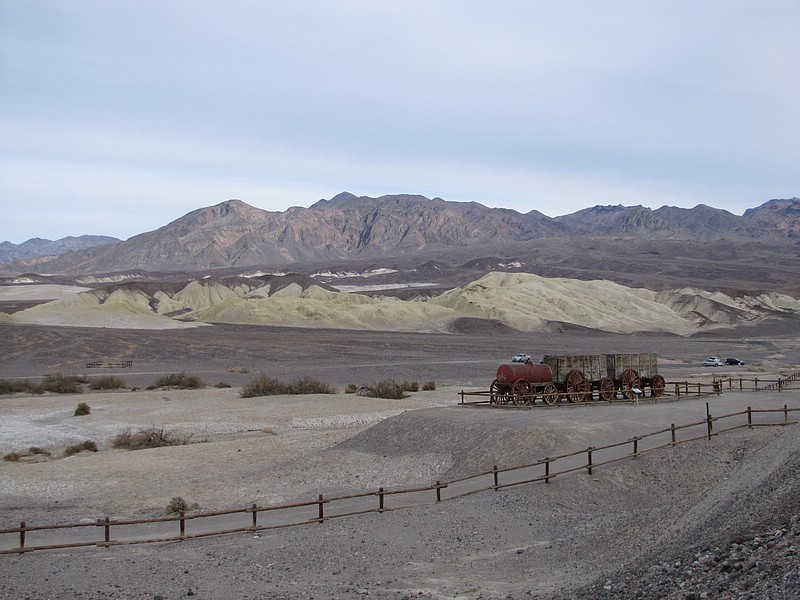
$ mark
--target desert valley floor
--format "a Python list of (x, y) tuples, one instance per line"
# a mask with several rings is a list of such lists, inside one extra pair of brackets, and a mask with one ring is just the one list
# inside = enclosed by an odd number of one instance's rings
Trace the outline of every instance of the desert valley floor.
[[(4, 454), (36, 445), (55, 450), (88, 437), (98, 442), (99, 452), (34, 462), (0, 462), (1, 527), (113, 517), (160, 516), (171, 497), (180, 496), (207, 511), (408, 484), (423, 484), (632, 437), (678, 423), (703, 420), (708, 402), (713, 415), (756, 407), (800, 407), (800, 392), (728, 392), (713, 397), (526, 410), (459, 407), (460, 390), (487, 390), (497, 366), (516, 353), (658, 352), (659, 369), (668, 381), (710, 381), (713, 374), (767, 379), (800, 371), (800, 343), (796, 338), (754, 334), (748, 338), (617, 335), (587, 331), (525, 335), (478, 324), (458, 335), (217, 326), (175, 331), (146, 331), (4, 325), (0, 379), (37, 378), (51, 372), (86, 373), (85, 364), (95, 360), (133, 360), (127, 369), (101, 369), (119, 376), (138, 391), (3, 397), (0, 448)], [(5, 598), (383, 598), (626, 598), (751, 597), (716, 595), (721, 579), (682, 584), (686, 571), (670, 566), (736, 539), (775, 530), (796, 531), (800, 437), (796, 426), (742, 430), (597, 469), (591, 477), (576, 473), (553, 481), (476, 494), (453, 501), (251, 535), (241, 534), (178, 543), (38, 552), (0, 556), (0, 597)], [(734, 581), (719, 567), (727, 589), (761, 591), (752, 598), (798, 598), (800, 577), (796, 553), (773, 564), (763, 557), (757, 582)], [(307, 375), (336, 386), (338, 394), (242, 399), (238, 390), (260, 372), (284, 380)], [(110, 448), (110, 439), (124, 427), (176, 428), (201, 443), (132, 452)], [(369, 399), (343, 393), (344, 386), (388, 379), (437, 382), (435, 391), (419, 391), (404, 400)], [(177, 372), (199, 374), (210, 386), (198, 391), (145, 388), (161, 375)], [(748, 362), (744, 367), (703, 368), (700, 363), (709, 355), (736, 356)], [(77, 402), (89, 403), (93, 412), (84, 418), (71, 415)]]

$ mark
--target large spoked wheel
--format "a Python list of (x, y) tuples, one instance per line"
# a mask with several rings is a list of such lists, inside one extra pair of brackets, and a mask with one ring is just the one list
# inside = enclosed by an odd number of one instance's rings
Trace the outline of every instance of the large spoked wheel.
[(586, 379), (582, 371), (578, 370), (574, 370), (569, 372), (566, 378), (567, 397), (570, 402), (576, 403), (588, 401), (591, 396), (591, 385), (588, 379)]
[(616, 395), (616, 386), (613, 380), (609, 377), (605, 377), (600, 380), (599, 385), (599, 395), (601, 399), (610, 402), (615, 399)]
[(531, 384), (526, 380), (517, 380), (512, 387), (512, 400), (515, 405), (520, 406), (531, 405), (533, 398), (531, 394)]
[(510, 400), (510, 391), (509, 386), (499, 384), (495, 378), (490, 387), (490, 402), (494, 404), (503, 405), (507, 404)]
[(549, 383), (544, 387), (542, 395), (544, 402), (548, 405), (553, 405), (557, 403), (559, 398), (559, 394), (555, 384)]
[(633, 399), (635, 396), (634, 388), (640, 389), (641, 382), (637, 372), (632, 369), (626, 369), (622, 375), (621, 386), (624, 397), (628, 399)]
[(665, 390), (666, 385), (665, 378), (660, 375), (656, 375), (652, 378), (651, 385), (651, 397), (659, 397), (663, 395)]

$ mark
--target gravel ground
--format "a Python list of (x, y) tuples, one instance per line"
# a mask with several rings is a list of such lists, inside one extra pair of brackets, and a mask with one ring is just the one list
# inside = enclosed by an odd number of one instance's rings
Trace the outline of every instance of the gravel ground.
[[(596, 469), (592, 476), (575, 473), (553, 481), (482, 493), (442, 503), (329, 521), (323, 524), (175, 543), (38, 552), (0, 557), (0, 598), (230, 598), (234, 599), (345, 598), (553, 598), (799, 598), (798, 503), (800, 496), (800, 435), (796, 426), (733, 431), (706, 441), (690, 442)], [(242, 505), (241, 478), (253, 479), (256, 456), (262, 454), (259, 489), (273, 489), (266, 497), (284, 501), (295, 493), (306, 499), (348, 480), (356, 490), (384, 484), (447, 479), (491, 462), (513, 466), (523, 458), (584, 447), (587, 435), (595, 445), (655, 430), (665, 422), (689, 422), (705, 412), (705, 400), (525, 411), (453, 407), (454, 389), (442, 389), (427, 397), (420, 394), (392, 416), (353, 396), (263, 405), (260, 425), (273, 422), (276, 433), (252, 438), (227, 432), (198, 445), (134, 452), (108, 450), (44, 463), (2, 465), (4, 521), (63, 522), (82, 516), (96, 518), (99, 510), (126, 507), (127, 515), (156, 515), (176, 486), (186, 486), (188, 499), (200, 498), (203, 510)], [(734, 393), (710, 400), (712, 415), (733, 412), (746, 405), (800, 405), (797, 395)], [(97, 411), (106, 425), (123, 416), (130, 422), (152, 413), (152, 392), (119, 394), (116, 406)], [(160, 402), (180, 415), (194, 401), (196, 424), (207, 416), (194, 399), (177, 394)], [(272, 443), (283, 438), (284, 447), (255, 445), (246, 460), (230, 460), (250, 440)], [(49, 412), (54, 402), (68, 406), (74, 398), (47, 397), (40, 400)], [(121, 459), (127, 462), (130, 489), (119, 475)], [(169, 456), (189, 449), (201, 459), (194, 463), (184, 454)], [(238, 426), (223, 418), (216, 421), (219, 429)], [(102, 485), (113, 473), (115, 485)]]

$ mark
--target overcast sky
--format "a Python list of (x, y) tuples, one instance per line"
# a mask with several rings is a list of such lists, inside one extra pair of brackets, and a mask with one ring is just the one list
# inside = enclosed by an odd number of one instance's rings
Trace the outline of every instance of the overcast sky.
[(0, 0), (0, 241), (19, 243), (33, 237), (56, 239), (70, 235), (99, 234), (125, 238), (163, 226), (190, 211), (235, 197), (268, 211), (308, 205), (343, 191), (372, 196), (403, 192), (557, 215), (600, 204), (692, 207), (702, 203), (739, 214), (770, 199), (800, 195), (800, 0), (671, 0), (595, 1), (347, 0), (313, 1), (225, 0)]

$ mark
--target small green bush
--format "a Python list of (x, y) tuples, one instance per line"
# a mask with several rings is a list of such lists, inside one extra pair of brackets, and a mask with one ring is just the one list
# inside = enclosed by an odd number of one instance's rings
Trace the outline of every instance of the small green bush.
[(38, 384), (27, 381), (0, 380), (0, 395), (5, 395), (17, 393), (26, 393), (41, 394), (45, 392)]
[(406, 393), (405, 383), (399, 383), (390, 379), (374, 383), (370, 385), (365, 384), (360, 387), (358, 391), (358, 396), (392, 399), (402, 399), (408, 397)]
[(110, 375), (105, 375), (90, 380), (89, 384), (90, 390), (111, 390), (124, 388), (125, 384), (124, 380), (116, 376)]
[(205, 382), (198, 376), (181, 372), (164, 376), (155, 381), (153, 387), (156, 388), (167, 387), (185, 389), (200, 389), (206, 386)]
[(82, 416), (89, 415), (91, 412), (90, 406), (84, 402), (80, 402), (77, 406), (74, 412), (74, 416)]
[(175, 515), (192, 510), (197, 510), (200, 506), (196, 503), (192, 503), (191, 505), (185, 501), (182, 497), (176, 496), (171, 499), (167, 505), (165, 511), (166, 515)]
[(89, 440), (84, 441), (84, 442), (72, 445), (66, 448), (64, 452), (64, 457), (72, 456), (81, 452), (86, 451), (97, 452), (98, 450), (97, 444), (93, 441)]
[(347, 385), (345, 389), (345, 393), (349, 394), (353, 394), (357, 393), (358, 389), (356, 385), (351, 383)]
[(85, 382), (85, 378), (74, 376), (66, 376), (60, 373), (52, 373), (42, 380), (40, 386), (44, 391), (56, 393), (69, 394), (82, 393), (83, 390), (81, 384)]
[(435, 381), (431, 380), (429, 380), (423, 384), (422, 389), (424, 391), (432, 391), (436, 389), (436, 385)]
[(327, 384), (309, 377), (301, 377), (287, 384), (275, 378), (267, 376), (262, 374), (244, 386), (240, 394), (242, 398), (276, 395), (305, 394), (315, 394), (320, 393), (331, 394), (336, 393), (336, 390)]
[(419, 391), (419, 386), (418, 382), (405, 381), (398, 385), (400, 385), (404, 390), (404, 391), (415, 392)]
[(185, 445), (189, 443), (189, 438), (163, 429), (165, 428), (143, 428), (133, 433), (129, 428), (116, 435), (112, 443), (113, 448), (124, 449), (135, 450), (170, 446)]

